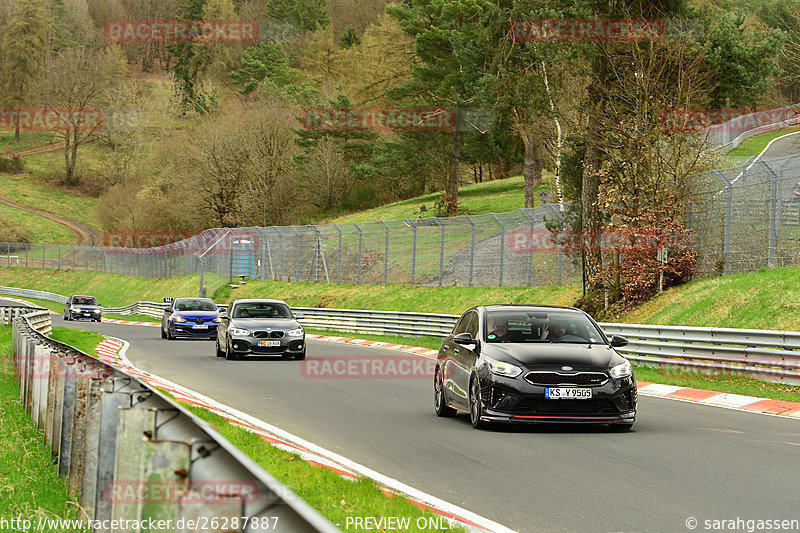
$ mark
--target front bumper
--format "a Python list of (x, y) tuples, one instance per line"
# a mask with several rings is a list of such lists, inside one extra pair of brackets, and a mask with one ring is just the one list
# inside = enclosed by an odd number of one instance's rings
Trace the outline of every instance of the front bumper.
[(67, 315), (73, 320), (99, 320), (102, 318), (102, 314), (98, 313), (77, 311), (71, 312)]
[(170, 322), (170, 328), (171, 334), (176, 337), (216, 337), (217, 329), (217, 323), (208, 324), (204, 324), (205, 328), (194, 328), (198, 325), (192, 322), (180, 323)]
[(262, 346), (260, 341), (277, 340), (279, 339), (261, 339), (250, 336), (232, 336), (230, 340), (231, 351), (237, 355), (287, 355), (300, 354), (305, 351), (305, 337), (290, 337), (286, 336), (279, 340), (280, 345), (276, 346)]
[(545, 386), (532, 385), (521, 377), (511, 378), (489, 374), (481, 377), (481, 399), (484, 405), (484, 420), (488, 421), (518, 423), (533, 423), (538, 422), (559, 423), (631, 424), (635, 422), (638, 394), (634, 375), (618, 379), (610, 378), (605, 384), (589, 387), (592, 391), (592, 399), (549, 399), (545, 397)]

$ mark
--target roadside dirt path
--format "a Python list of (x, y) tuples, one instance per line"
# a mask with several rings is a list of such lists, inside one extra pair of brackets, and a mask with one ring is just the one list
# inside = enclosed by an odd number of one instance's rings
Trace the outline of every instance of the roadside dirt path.
[(0, 203), (19, 209), (45, 217), (65, 227), (75, 235), (75, 244), (81, 246), (102, 246), (103, 242), (103, 235), (101, 231), (91, 225), (81, 222), (56, 214), (24, 205), (5, 198), (0, 197)]
[(14, 156), (22, 157), (55, 151), (64, 148), (64, 142), (56, 142), (50, 144), (13, 152), (6, 152), (0, 155), (2, 158), (10, 159)]

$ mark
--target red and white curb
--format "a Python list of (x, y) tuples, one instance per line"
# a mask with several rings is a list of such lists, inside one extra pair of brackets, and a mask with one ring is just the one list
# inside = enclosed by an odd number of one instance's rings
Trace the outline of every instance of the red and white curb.
[(769, 399), (757, 397), (697, 389), (678, 386), (658, 384), (639, 381), (638, 386), (638, 393), (642, 395), (683, 401), (763, 414), (767, 414), (800, 419), (800, 403)]
[[(206, 408), (234, 424), (259, 435), (273, 446), (298, 455), (311, 464), (328, 468), (349, 479), (364, 477), (370, 478), (380, 486), (384, 493), (403, 497), (420, 507), (442, 516), (453, 524), (478, 532), (513, 533), (509, 528), (391, 478), (349, 459), (233, 408), (220, 403), (204, 395), (153, 374), (136, 368), (126, 356), (129, 343), (121, 339), (106, 337), (97, 347), (98, 357), (103, 361), (158, 388), (168, 391), (180, 402)], [(414, 348), (428, 352), (433, 351), (423, 348), (402, 346), (402, 348)], [(428, 357), (427, 353), (406, 352)], [(307, 336), (313, 338), (324, 336)]]

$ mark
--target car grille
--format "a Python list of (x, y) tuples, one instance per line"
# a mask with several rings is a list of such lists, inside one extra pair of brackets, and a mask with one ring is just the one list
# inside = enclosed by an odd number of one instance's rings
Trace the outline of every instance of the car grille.
[(541, 399), (525, 398), (517, 404), (515, 409), (510, 411), (516, 414), (561, 415), (578, 414), (611, 415), (619, 414), (622, 411), (610, 400), (545, 400)]
[(571, 385), (580, 386), (600, 386), (607, 382), (609, 378), (605, 373), (599, 372), (579, 372), (569, 373), (532, 371), (525, 375), (525, 380), (534, 385), (541, 386)]
[(284, 337), (284, 331), (254, 331), (254, 338), (268, 338), (279, 339)]

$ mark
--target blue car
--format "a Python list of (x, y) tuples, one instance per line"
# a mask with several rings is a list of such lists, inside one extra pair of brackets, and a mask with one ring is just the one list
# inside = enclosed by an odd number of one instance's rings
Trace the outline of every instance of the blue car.
[(177, 298), (171, 301), (169, 308), (164, 311), (161, 324), (161, 337), (170, 340), (181, 337), (188, 338), (195, 338), (216, 339), (218, 325), (220, 321), (219, 311), (214, 301), (207, 298)]

